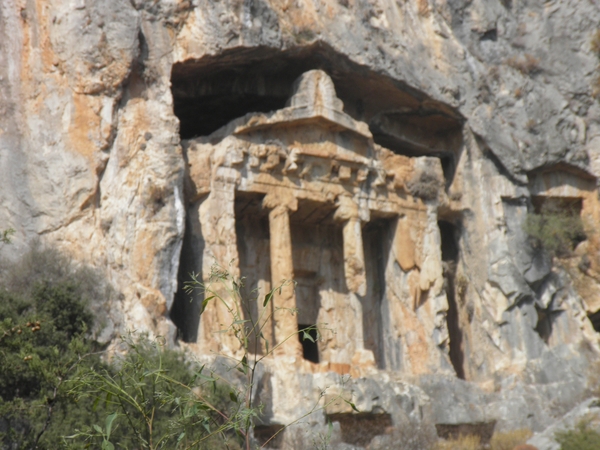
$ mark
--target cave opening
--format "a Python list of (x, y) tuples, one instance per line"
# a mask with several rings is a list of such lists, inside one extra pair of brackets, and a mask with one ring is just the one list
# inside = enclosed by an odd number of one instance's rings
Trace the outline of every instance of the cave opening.
[(588, 313), (588, 317), (595, 331), (600, 332), (600, 310), (597, 311)]
[(369, 123), (375, 142), (395, 152), (415, 156), (453, 152), (464, 119), (457, 111), (399, 80), (375, 71), (351, 60), (325, 43), (318, 41), (309, 45), (285, 50), (263, 47), (229, 49), (218, 54), (177, 63), (173, 66), (171, 82), (175, 114), (180, 122), (180, 138), (185, 139), (208, 135), (235, 119), (248, 113), (269, 112), (285, 107), (295, 81), (302, 73), (314, 69), (325, 70), (333, 80), (337, 95), (344, 102), (344, 111), (355, 119)]
[(535, 330), (543, 341), (548, 344), (550, 337), (552, 333), (552, 319), (551, 312), (547, 310), (540, 307), (536, 304), (535, 307), (537, 314), (538, 319), (536, 325)]
[(447, 322), (449, 337), (449, 354), (451, 362), (458, 378), (465, 379), (464, 364), (464, 353), (462, 347), (463, 339), (460, 325), (458, 305), (456, 299), (456, 290), (455, 281), (458, 258), (459, 258), (459, 247), (458, 243), (459, 233), (458, 227), (451, 222), (443, 220), (438, 220), (438, 226), (440, 231), (443, 272), (448, 303)]

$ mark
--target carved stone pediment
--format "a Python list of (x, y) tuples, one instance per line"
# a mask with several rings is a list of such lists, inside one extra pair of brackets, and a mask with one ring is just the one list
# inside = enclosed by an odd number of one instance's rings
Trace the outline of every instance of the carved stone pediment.
[(262, 130), (275, 127), (292, 127), (305, 126), (318, 127), (337, 132), (347, 131), (365, 139), (371, 139), (372, 135), (366, 123), (355, 120), (343, 111), (343, 102), (337, 97), (334, 85), (330, 77), (323, 70), (312, 70), (305, 73), (296, 80), (293, 87), (293, 93), (288, 102), (287, 107), (268, 114), (256, 114), (248, 115), (235, 121), (233, 134), (243, 134), (258, 130)]

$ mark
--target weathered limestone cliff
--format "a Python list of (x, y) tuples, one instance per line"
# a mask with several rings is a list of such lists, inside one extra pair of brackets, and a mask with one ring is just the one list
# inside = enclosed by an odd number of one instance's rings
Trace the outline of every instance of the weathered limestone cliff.
[[(461, 0), (181, 0), (2, 0), (0, 12), (0, 228), (15, 228), (14, 245), (2, 247), (2, 259), (16, 258), (35, 239), (56, 247), (105, 275), (119, 294), (105, 310), (103, 341), (130, 327), (160, 334), (203, 357), (213, 352), (236, 353), (235, 344), (219, 330), (227, 313), (214, 307), (199, 315), (201, 299), (191, 302), (181, 288), (191, 271), (207, 276), (216, 262), (264, 293), (284, 279), (295, 279), (296, 289), (286, 288), (275, 299), (276, 306), (299, 309), (297, 316), (276, 316), (268, 338), (275, 343), (302, 327), (329, 324), (314, 346), (290, 340), (266, 365), (260, 384), (270, 411), (264, 427), (287, 423), (341, 373), (353, 376), (347, 388), (359, 409), (378, 419), (373, 438), (384, 447), (384, 428), (431, 420), (440, 433), (467, 424), (541, 429), (583, 397), (592, 365), (600, 355), (596, 326), (600, 330), (600, 210), (597, 181), (600, 171), (600, 62), (598, 53), (600, 4), (596, 1)], [(533, 244), (524, 229), (527, 215), (550, 205), (565, 207), (588, 227), (570, 255), (559, 260)], [(327, 412), (340, 423), (342, 441), (357, 417), (342, 407)], [(309, 422), (316, 433), (324, 424), (322, 414)], [(291, 431), (281, 444), (293, 446), (300, 438)], [(288, 398), (291, 391), (302, 392), (294, 402)]]

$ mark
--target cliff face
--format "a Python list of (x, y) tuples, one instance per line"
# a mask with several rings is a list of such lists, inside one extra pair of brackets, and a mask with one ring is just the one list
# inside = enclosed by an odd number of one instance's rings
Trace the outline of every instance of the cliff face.
[[(3, 248), (3, 258), (14, 258), (36, 237), (103, 271), (122, 296), (106, 307), (108, 330), (146, 329), (174, 340), (176, 333), (200, 355), (212, 350), (232, 351), (225, 338), (210, 333), (220, 322), (219, 311), (207, 312), (198, 323), (198, 305), (185, 300), (180, 288), (188, 271), (207, 272), (215, 260), (265, 290), (283, 278), (296, 277), (297, 291), (283, 294), (282, 305), (299, 307), (298, 321), (275, 323), (275, 335), (322, 322), (341, 329), (309, 351), (319, 355), (305, 361), (298, 346), (291, 346), (284, 355), (304, 367), (293, 383), (309, 391), (330, 371), (366, 376), (385, 391), (390, 376), (416, 377), (432, 397), (446, 386), (426, 377), (436, 373), (477, 382), (485, 390), (475, 394), (463, 385), (465, 401), (516, 383), (539, 402), (521, 411), (531, 427), (541, 427), (551, 419), (527, 414), (558, 397), (575, 397), (583, 391), (589, 363), (599, 355), (598, 337), (591, 320), (600, 309), (599, 210), (596, 180), (600, 173), (600, 121), (597, 25), (600, 20), (598, 1), (527, 1), (255, 0), (133, 1), (117, 0), (29, 1), (7, 0), (0, 3), (0, 225), (17, 229), (14, 245)], [(533, 245), (523, 229), (528, 212), (541, 211), (545, 205), (567, 206), (588, 225), (587, 235), (570, 256), (552, 264), (550, 256)], [(502, 413), (505, 400), (518, 411), (520, 390), (464, 417), (436, 408), (436, 423), (499, 422), (507, 427), (518, 424), (521, 416)], [(272, 382), (274, 399), (292, 385)], [(273, 424), (286, 419), (290, 405), (274, 415)], [(394, 406), (362, 405), (368, 410), (385, 409), (393, 415)], [(273, 373), (286, 374), (286, 364), (273, 362)], [(535, 395), (527, 385), (545, 385)]]

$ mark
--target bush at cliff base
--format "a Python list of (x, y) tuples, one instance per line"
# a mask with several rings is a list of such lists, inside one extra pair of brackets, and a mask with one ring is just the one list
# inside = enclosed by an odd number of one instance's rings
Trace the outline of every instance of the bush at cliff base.
[[(88, 270), (73, 268), (70, 262), (54, 251), (36, 248), (18, 263), (1, 272), (0, 305), (0, 449), (119, 448), (219, 448), (219, 443), (229, 440), (231, 449), (236, 447), (236, 437), (226, 433), (211, 434), (224, 420), (209, 408), (201, 408), (209, 399), (214, 408), (226, 411), (230, 402), (214, 380), (203, 401), (189, 395), (206, 384), (206, 378), (198, 377), (179, 352), (165, 350), (162, 346), (143, 338), (125, 342), (123, 357), (114, 359), (108, 364), (102, 357), (103, 349), (90, 338), (88, 330), (93, 326), (93, 316), (89, 308), (90, 301), (102, 301), (103, 290), (94, 274)], [(120, 397), (110, 398), (105, 385), (91, 384), (90, 374), (105, 376), (101, 380), (120, 379), (124, 381), (121, 392), (126, 396), (146, 396), (138, 402), (153, 413), (150, 434), (136, 434), (135, 429), (143, 430), (142, 417), (117, 406)], [(173, 420), (173, 412), (177, 410), (178, 401), (181, 414)], [(106, 438), (107, 427), (112, 435), (112, 445)], [(159, 373), (160, 377), (148, 377), (148, 373)]]
[(593, 428), (588, 420), (585, 419), (578, 422), (574, 428), (574, 429), (557, 432), (554, 439), (560, 444), (560, 450), (596, 450), (600, 449), (600, 432)]

